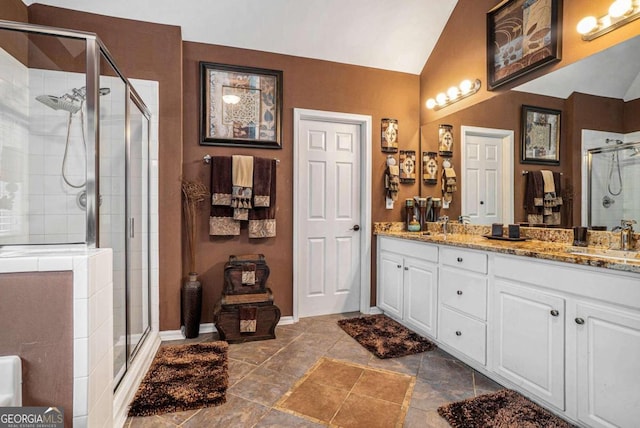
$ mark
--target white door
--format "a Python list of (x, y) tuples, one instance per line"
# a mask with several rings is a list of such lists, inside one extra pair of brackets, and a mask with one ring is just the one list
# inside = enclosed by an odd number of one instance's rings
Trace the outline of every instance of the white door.
[(476, 224), (509, 223), (513, 222), (513, 131), (468, 127), (462, 126), (462, 148), (463, 152), (461, 189), (462, 193), (462, 214), (470, 217), (471, 222)]
[(360, 157), (361, 129), (359, 124), (306, 119), (298, 124), (298, 194), (294, 195), (299, 212), (298, 245), (299, 259), (298, 308), (300, 317), (355, 311), (360, 310), (360, 226)]
[(579, 303), (575, 319), (568, 322), (574, 323), (577, 333), (578, 419), (591, 427), (636, 427), (640, 418), (640, 370), (638, 366), (638, 357), (640, 353), (640, 315), (636, 312), (624, 312), (602, 306)]
[(565, 308), (564, 299), (558, 296), (551, 295), (523, 286), (503, 280), (497, 279), (495, 283), (493, 339), (494, 347), (494, 371), (560, 409), (564, 409), (564, 352)]

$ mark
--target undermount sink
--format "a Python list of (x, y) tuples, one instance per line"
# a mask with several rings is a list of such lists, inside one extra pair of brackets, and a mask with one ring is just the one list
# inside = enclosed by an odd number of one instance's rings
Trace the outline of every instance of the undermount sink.
[(640, 261), (640, 253), (637, 251), (630, 251), (600, 248), (576, 247), (571, 247), (566, 250), (570, 254), (596, 258), (630, 261)]

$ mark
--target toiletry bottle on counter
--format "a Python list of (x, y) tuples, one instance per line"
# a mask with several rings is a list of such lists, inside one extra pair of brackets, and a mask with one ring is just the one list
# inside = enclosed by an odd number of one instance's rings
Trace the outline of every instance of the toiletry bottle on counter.
[(410, 224), (414, 218), (415, 214), (414, 205), (414, 199), (412, 198), (407, 198), (405, 201), (405, 226), (406, 230), (409, 230), (409, 226)]

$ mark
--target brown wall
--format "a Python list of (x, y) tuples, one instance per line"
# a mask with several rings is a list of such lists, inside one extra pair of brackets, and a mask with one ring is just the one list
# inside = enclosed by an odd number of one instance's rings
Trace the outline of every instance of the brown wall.
[[(231, 254), (264, 253), (271, 268), (270, 285), (284, 316), (292, 315), (293, 247), (293, 181), (293, 108), (301, 108), (372, 115), (373, 132), (373, 180), (372, 215), (373, 221), (401, 221), (400, 202), (394, 210), (384, 210), (383, 175), (386, 157), (380, 150), (380, 119), (386, 116), (399, 119), (400, 147), (418, 151), (419, 141), (418, 108), (419, 76), (270, 53), (196, 43), (184, 42), (184, 174), (186, 178), (200, 180), (209, 185), (210, 168), (201, 162), (205, 154), (219, 155), (244, 154), (280, 158), (277, 175), (277, 237), (263, 240), (249, 240), (244, 228), (240, 237), (208, 237), (204, 231), (208, 231), (208, 215), (205, 207), (200, 217), (197, 267), (204, 285), (204, 321), (211, 321), (213, 304), (222, 291), (223, 265)], [(201, 61), (283, 70), (283, 150), (272, 150), (203, 146), (199, 145), (198, 123), (200, 90), (198, 61)], [(162, 319), (177, 326), (179, 313), (177, 305), (168, 312), (161, 312)], [(418, 185), (402, 185), (400, 199), (418, 194)]]
[(180, 178), (182, 173), (182, 48), (181, 28), (177, 27), (116, 18), (35, 4), (29, 7), (29, 19), (31, 23), (87, 31), (97, 33), (126, 77), (158, 81), (160, 102), (159, 125), (159, 214), (160, 318), (160, 330), (179, 329), (179, 321), (174, 315), (180, 304), (179, 293), (182, 278), (181, 255), (182, 243)]
[(640, 131), (640, 98), (635, 100), (625, 103), (624, 115), (625, 133)]
[[(11, 31), (0, 31), (0, 47), (24, 64), (27, 64), (28, 42), (28, 38), (25, 34)], [(0, 10), (0, 19), (25, 23), (28, 22), (28, 9), (21, 0), (3, 0)]]
[(17, 355), (22, 359), (23, 406), (55, 406), (64, 408), (65, 426), (71, 426), (73, 414), (73, 279), (71, 272), (49, 272), (47, 273), (32, 273), (0, 274), (0, 345), (0, 355)]

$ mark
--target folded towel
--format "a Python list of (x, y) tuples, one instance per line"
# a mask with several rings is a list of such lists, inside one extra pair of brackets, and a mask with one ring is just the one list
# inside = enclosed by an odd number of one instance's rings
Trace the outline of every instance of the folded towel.
[(276, 160), (271, 158), (270, 162), (272, 163), (271, 168), (270, 188), (269, 192), (270, 203), (268, 207), (255, 207), (249, 211), (249, 226), (248, 228), (249, 238), (259, 238), (276, 237)]
[(231, 157), (225, 156), (213, 156), (211, 162), (211, 182), (212, 202), (209, 225), (209, 234), (215, 236), (231, 236), (240, 234), (240, 223), (233, 219), (233, 210), (230, 206), (232, 189), (231, 172), (232, 166)]
[(526, 213), (534, 215), (542, 214), (538, 207), (543, 206), (544, 190), (544, 186), (542, 173), (539, 171), (529, 171), (526, 178), (525, 199), (525, 205)]
[(253, 207), (270, 207), (271, 176), (272, 160), (270, 159), (255, 157), (253, 161), (254, 162), (253, 171)]
[(253, 156), (248, 156), (234, 155), (232, 158), (232, 190), (231, 205), (234, 209), (234, 219), (239, 220), (248, 220), (248, 210), (252, 207), (251, 203), (253, 182)]
[(256, 332), (257, 322), (257, 307), (241, 306), (239, 311), (240, 325), (240, 332), (245, 333)]

